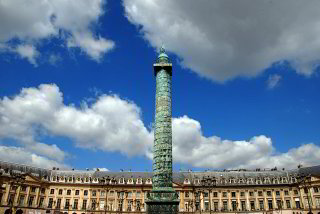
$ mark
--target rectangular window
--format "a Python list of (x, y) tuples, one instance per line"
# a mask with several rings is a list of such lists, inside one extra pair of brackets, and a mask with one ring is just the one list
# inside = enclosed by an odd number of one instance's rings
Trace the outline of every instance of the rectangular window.
[(261, 191), (259, 191), (258, 194), (258, 196), (263, 196), (263, 192)]
[(189, 198), (189, 191), (186, 191), (185, 194), (185, 198)]
[(65, 207), (63, 208), (68, 209), (69, 209), (70, 201), (70, 199), (66, 199), (65, 203)]
[(92, 196), (95, 197), (96, 195), (96, 190), (93, 190), (92, 192)]
[(291, 205), (290, 200), (286, 200), (286, 205), (287, 209), (291, 208)]
[(36, 191), (36, 187), (31, 187), (31, 192), (35, 193), (34, 192)]
[(53, 198), (49, 198), (48, 204), (48, 208), (52, 208), (53, 200)]
[(223, 197), (227, 197), (227, 192), (223, 192)]
[(94, 198), (91, 203), (91, 207), (93, 211), (94, 210), (96, 209), (96, 200)]
[(84, 196), (87, 196), (88, 194), (88, 190), (84, 190)]
[(231, 193), (232, 197), (236, 197), (236, 192), (233, 192)]
[(264, 201), (263, 200), (259, 200), (259, 206), (260, 210), (264, 210)]
[(57, 203), (56, 208), (60, 209), (61, 207), (61, 203), (62, 199), (60, 197), (58, 200), (57, 198)]
[(255, 210), (255, 205), (254, 201), (250, 201), (251, 210)]
[(300, 201), (295, 201), (296, 205), (296, 208), (299, 209), (300, 209)]
[(209, 211), (209, 202), (207, 201), (204, 202), (205, 207), (205, 211)]
[(218, 192), (213, 192), (213, 197), (218, 197)]
[(136, 196), (138, 198), (142, 197), (141, 196), (141, 192), (139, 191), (137, 191)]
[(285, 190), (284, 193), (285, 195), (289, 195), (289, 191), (287, 190)]
[(110, 191), (109, 194), (110, 196), (114, 196), (114, 191)]
[(16, 196), (14, 194), (10, 194), (9, 197), (9, 204), (13, 204), (14, 200), (14, 196)]
[(280, 196), (280, 191), (276, 191), (276, 196)]
[(214, 202), (214, 211), (218, 211), (218, 202)]
[(24, 205), (24, 201), (25, 197), (24, 195), (21, 195), (19, 199), (19, 205), (22, 206)]
[(75, 193), (75, 195), (79, 195), (79, 190), (76, 190)]
[(45, 194), (45, 188), (41, 188), (41, 194)]
[(254, 195), (254, 192), (249, 192), (249, 195), (252, 196)]
[(315, 193), (318, 193), (319, 191), (318, 187), (315, 187), (313, 188)]
[(31, 207), (33, 206), (34, 196), (30, 196), (28, 202), (28, 206)]
[(246, 205), (245, 201), (241, 201), (241, 207), (242, 211), (246, 211)]
[(223, 209), (224, 211), (228, 211), (228, 206), (227, 201), (223, 201)]
[(273, 209), (273, 205), (272, 200), (268, 200), (268, 206), (269, 210), (272, 210)]
[(43, 207), (44, 198), (42, 197), (41, 196), (39, 203), (39, 207)]
[(58, 194), (61, 195), (63, 194), (63, 190), (61, 189), (59, 189)]
[(271, 196), (271, 191), (267, 191), (267, 196)]
[(86, 210), (87, 204), (87, 200), (83, 200), (82, 209)]
[(131, 191), (127, 193), (129, 194), (127, 195), (130, 199), (132, 196), (132, 192)]
[(208, 197), (209, 193), (208, 195), (208, 192), (204, 192), (204, 197)]
[(50, 194), (54, 194), (54, 189), (51, 189), (50, 192)]
[(296, 195), (298, 194), (298, 190), (295, 189), (294, 192), (295, 196)]
[(71, 195), (71, 190), (67, 190), (67, 195)]
[(22, 192), (25, 192), (27, 188), (26, 186), (22, 186), (21, 189)]
[(236, 201), (232, 201), (232, 210), (234, 211), (238, 210), (237, 209)]
[(282, 208), (282, 205), (281, 200), (277, 200), (277, 208), (280, 209)]
[(105, 191), (101, 191), (100, 194), (101, 197), (105, 197)]
[(78, 199), (74, 199), (73, 209), (78, 209)]

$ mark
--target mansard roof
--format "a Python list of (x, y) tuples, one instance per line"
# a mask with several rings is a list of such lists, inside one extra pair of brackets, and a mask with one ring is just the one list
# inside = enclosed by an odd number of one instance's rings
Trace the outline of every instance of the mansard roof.
[[(204, 171), (187, 171), (173, 172), (173, 182), (183, 184), (187, 179), (192, 182), (208, 177), (212, 178), (221, 184), (223, 180), (229, 181), (233, 179), (240, 180), (254, 179), (255, 180), (274, 179), (285, 178), (290, 179), (300, 174), (316, 176), (320, 176), (320, 165), (317, 166), (307, 167), (297, 169), (287, 170), (239, 170)], [(117, 180), (117, 183), (122, 177), (126, 180), (131, 178), (135, 181), (140, 178), (144, 181), (152, 177), (152, 172), (148, 172), (122, 171), (118, 172), (110, 171), (83, 170), (55, 169), (48, 169), (30, 166), (27, 165), (0, 161), (0, 169), (4, 172), (10, 172), (15, 174), (22, 173), (27, 173), (50, 180), (49, 178), (55, 177), (94, 178), (101, 180), (108, 177)]]

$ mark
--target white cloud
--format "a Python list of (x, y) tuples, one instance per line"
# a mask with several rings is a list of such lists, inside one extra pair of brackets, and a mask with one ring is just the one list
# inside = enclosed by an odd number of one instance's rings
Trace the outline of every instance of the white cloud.
[(35, 48), (34, 46), (30, 45), (18, 45), (15, 50), (22, 58), (26, 58), (29, 62), (35, 66), (37, 66), (36, 59), (40, 54), (39, 53)]
[(277, 166), (279, 168), (296, 168), (299, 163), (303, 164), (304, 166), (317, 165), (320, 161), (320, 146), (313, 144), (305, 144), (297, 148), (288, 149), (290, 151), (283, 153), (277, 153), (275, 148), (272, 145), (272, 140), (269, 138), (263, 135), (252, 137), (249, 141), (241, 140), (238, 141), (224, 140), (216, 136), (206, 137), (202, 135), (200, 123), (197, 121), (184, 116), (184, 117), (173, 119), (173, 157), (176, 162), (185, 163), (198, 167), (219, 168), (269, 168)]
[(99, 62), (103, 54), (112, 49), (115, 47), (115, 43), (112, 41), (99, 37), (98, 39), (93, 37), (90, 33), (79, 33), (79, 32), (74, 34), (73, 38), (68, 39), (68, 44), (67, 44), (69, 48), (78, 47), (82, 47), (82, 50), (86, 53), (93, 59)]
[(269, 77), (267, 81), (267, 88), (269, 89), (273, 89), (278, 86), (282, 77), (281, 76), (277, 74), (272, 74), (274, 75), (269, 75)]
[(150, 148), (152, 141), (152, 136), (145, 127), (140, 117), (140, 110), (134, 103), (121, 99), (115, 95), (101, 95), (90, 107), (85, 101), (80, 109), (72, 105), (68, 106), (64, 104), (62, 94), (56, 85), (43, 84), (36, 88), (25, 88), (17, 95), (13, 97), (4, 97), (0, 102), (0, 138), (9, 138), (17, 140), (27, 149), (42, 155), (62, 161), (68, 155), (55, 145), (47, 145), (42, 142), (37, 142), (35, 139), (48, 135), (60, 136), (64, 136), (74, 140), (77, 146), (85, 148), (96, 149), (100, 149), (106, 151), (118, 151), (129, 156), (134, 155), (143, 155)]
[(60, 62), (61, 60), (62, 62), (62, 57), (58, 54), (52, 54), (54, 53), (50, 54), (48, 61), (51, 65), (58, 65), (56, 64)]
[(318, 11), (320, 2), (316, 0), (305, 1), (289, 0), (275, 1), (271, 0), (253, 1), (248, 0), (234, 1), (230, 0), (204, 1), (200, 4), (196, 1), (190, 0), (164, 1), (159, 2), (155, 0), (123, 0), (126, 15), (129, 21), (138, 26), (145, 39), (154, 47), (159, 48), (164, 42), (168, 50), (177, 54), (181, 59), (181, 64), (202, 76), (221, 82), (240, 76), (252, 77), (257, 75), (270, 66), (274, 62), (287, 60), (296, 68), (298, 73), (308, 76), (312, 75), (315, 67), (319, 65), (320, 43), (320, 15)]
[[(45, 141), (47, 134), (51, 137), (60, 136), (71, 138), (76, 146), (96, 150), (119, 152), (128, 156), (143, 155), (152, 158), (153, 131), (147, 129), (142, 121), (139, 107), (132, 102), (111, 94), (102, 94), (89, 104), (84, 101), (80, 108), (73, 105), (67, 105), (63, 103), (63, 94), (56, 85), (43, 84), (36, 88), (24, 88), (17, 96), (0, 98), (0, 139), (6, 138), (17, 140), (21, 144), (23, 151), (54, 161), (61, 163), (65, 160), (68, 154), (60, 149), (57, 145), (49, 145), (44, 142), (38, 142), (37, 138)], [(207, 137), (202, 134), (200, 122), (184, 116), (179, 118), (173, 118), (173, 151), (174, 161), (191, 165), (197, 167), (224, 168), (254, 168), (258, 167), (267, 168), (276, 167), (294, 168), (300, 163), (306, 166), (319, 164), (320, 160), (320, 146), (311, 143), (302, 145), (296, 148), (292, 148), (281, 154), (273, 147), (271, 138), (262, 135), (253, 137), (249, 140), (224, 140), (216, 136)]]
[(25, 164), (43, 168), (50, 168), (55, 167), (66, 168), (70, 168), (69, 166), (61, 163), (33, 153), (20, 147), (16, 147), (0, 146), (0, 154), (1, 160), (2, 160), (15, 163)]
[[(50, 39), (54, 37), (60, 38), (69, 46), (70, 41), (74, 41), (72, 47), (79, 48), (91, 58), (97, 61), (106, 53), (114, 47), (114, 42), (100, 36), (96, 36), (95, 29), (99, 23), (99, 19), (104, 13), (103, 8), (105, 4), (105, 0), (93, 0), (89, 1), (83, 0), (71, 0), (67, 1), (61, 0), (32, 0), (22, 2), (18, 0), (4, 0), (0, 2), (0, 43), (8, 45), (12, 49), (16, 49), (16, 46), (6, 42), (17, 38), (20, 42), (32, 44), (34, 46), (40, 46), (43, 39)], [(30, 57), (30, 49), (18, 50), (26, 55), (20, 55), (27, 58), (32, 64), (36, 64), (34, 58)]]

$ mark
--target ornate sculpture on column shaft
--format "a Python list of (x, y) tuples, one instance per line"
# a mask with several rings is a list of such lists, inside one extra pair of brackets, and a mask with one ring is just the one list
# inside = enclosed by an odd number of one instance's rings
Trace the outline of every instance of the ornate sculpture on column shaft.
[(147, 197), (146, 203), (147, 203), (147, 214), (172, 213), (178, 213), (179, 200), (177, 195), (172, 186), (172, 125), (171, 94), (172, 66), (163, 46), (162, 46), (156, 62), (153, 65), (156, 78), (156, 104), (155, 117), (154, 136), (153, 159), (153, 176), (152, 181), (153, 189)]

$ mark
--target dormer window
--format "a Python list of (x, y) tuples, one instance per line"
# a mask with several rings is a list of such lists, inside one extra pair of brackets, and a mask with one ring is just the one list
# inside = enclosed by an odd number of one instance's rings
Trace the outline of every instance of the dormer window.
[(80, 178), (78, 176), (77, 181), (80, 182)]
[(124, 184), (125, 180), (124, 178), (120, 178), (119, 181), (120, 184)]
[(142, 184), (142, 179), (140, 178), (137, 179), (137, 184)]
[(195, 181), (195, 184), (200, 184), (200, 179), (195, 179), (194, 183)]
[(128, 180), (128, 184), (133, 184), (133, 179), (131, 178)]
[(96, 178), (94, 178), (94, 182), (97, 182), (99, 180)]
[(56, 181), (56, 176), (53, 176), (52, 179), (52, 181)]
[(240, 184), (243, 184), (244, 183), (244, 179), (240, 178), (239, 181)]
[(69, 182), (72, 182), (73, 179), (71, 178), (73, 177), (69, 177)]
[(185, 179), (184, 182), (184, 184), (190, 184), (190, 183), (189, 179)]
[(147, 184), (151, 184), (151, 179), (149, 177), (146, 182)]
[(282, 183), (288, 183), (288, 181), (286, 177), (283, 177), (282, 179)]
[(89, 182), (89, 178), (87, 176), (85, 179), (85, 182)]
[(270, 184), (270, 178), (266, 177), (268, 178), (264, 178), (264, 183), (266, 184)]
[(291, 182), (293, 183), (297, 182), (297, 179), (295, 177), (291, 177)]

